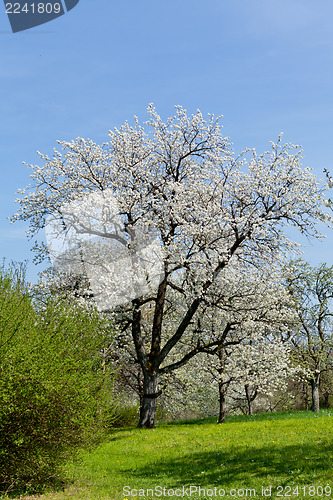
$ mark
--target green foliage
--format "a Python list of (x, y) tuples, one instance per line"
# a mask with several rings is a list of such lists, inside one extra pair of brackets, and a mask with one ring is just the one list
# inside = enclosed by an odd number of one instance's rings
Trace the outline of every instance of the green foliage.
[(0, 278), (0, 484), (0, 489), (5, 490), (11, 487), (37, 490), (59, 478), (61, 464), (83, 444), (88, 445), (96, 441), (105, 425), (106, 418), (110, 418), (113, 406), (110, 397), (113, 378), (110, 367), (104, 367), (99, 353), (108, 341), (107, 326), (94, 310), (83, 309), (63, 298), (51, 297), (41, 310), (35, 306), (20, 272), (8, 272), (3, 269)]
[(7, 378), (0, 382), (0, 439), (1, 447), (0, 458), (1, 478), (3, 485), (23, 486), (29, 489), (41, 486), (47, 481), (55, 478), (55, 472), (57, 467), (66, 456), (66, 446), (72, 447), (80, 442), (80, 434), (79, 429), (73, 418), (73, 413), (78, 411), (75, 391), (65, 391), (60, 388), (51, 389), (40, 380), (18, 375), (12, 379)]

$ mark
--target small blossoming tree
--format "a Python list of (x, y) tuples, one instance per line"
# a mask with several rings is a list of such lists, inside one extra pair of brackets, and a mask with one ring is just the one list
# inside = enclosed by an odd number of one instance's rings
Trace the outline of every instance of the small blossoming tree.
[(322, 264), (317, 267), (313, 267), (300, 259), (290, 263), (286, 271), (286, 278), (288, 289), (293, 301), (298, 320), (292, 334), (293, 354), (294, 362), (300, 369), (298, 375), (310, 385), (312, 397), (312, 410), (318, 413), (320, 404), (319, 393), (321, 378), (329, 376), (333, 371), (333, 335), (332, 331), (333, 323), (333, 267)]

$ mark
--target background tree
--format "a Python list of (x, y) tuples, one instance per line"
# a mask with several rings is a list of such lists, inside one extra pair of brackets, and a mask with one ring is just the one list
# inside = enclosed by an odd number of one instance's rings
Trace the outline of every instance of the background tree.
[[(245, 392), (249, 413), (252, 414), (252, 403), (259, 392), (269, 394), (278, 385), (283, 385), (288, 371), (289, 356), (287, 342), (289, 329), (295, 320), (290, 301), (282, 284), (281, 275), (275, 265), (266, 266), (262, 265), (259, 269), (237, 267), (236, 269), (229, 268), (230, 273), (228, 285), (225, 278), (229, 273), (224, 273), (224, 282), (221, 287), (218, 279), (216, 283), (217, 290), (223, 290), (223, 296), (213, 301), (215, 308), (214, 320), (211, 324), (211, 334), (216, 342), (216, 347), (208, 348), (204, 352), (215, 355), (212, 367), (216, 374), (219, 386), (219, 398), (220, 402), (219, 421), (224, 422), (226, 414), (226, 396), (230, 383), (235, 389), (235, 384)], [(217, 315), (220, 321), (215, 321)]]
[[(22, 192), (20, 212), (12, 219), (29, 220), (31, 238), (45, 226), (47, 217), (51, 216), (59, 227), (63, 224), (67, 203), (86, 205), (87, 211), (81, 210), (81, 218), (66, 218), (66, 230), (80, 234), (93, 231), (86, 226), (87, 218), (102, 217), (94, 226), (101, 240), (117, 242), (118, 246), (129, 249), (134, 262), (133, 248), (138, 245), (138, 236), (148, 227), (155, 234), (162, 249), (162, 275), (159, 285), (150, 291), (133, 299), (129, 305), (128, 325), (143, 374), (143, 397), (139, 426), (152, 428), (155, 424), (159, 377), (182, 366), (207, 347), (205, 338), (200, 338), (196, 323), (205, 305), (205, 298), (213, 285), (233, 261), (242, 261), (252, 265), (264, 260), (271, 261), (294, 246), (283, 231), (285, 224), (293, 225), (308, 236), (318, 235), (315, 224), (325, 218), (321, 208), (323, 199), (322, 192), (313, 174), (300, 166), (301, 152), (299, 148), (290, 144), (282, 145), (280, 137), (267, 153), (258, 156), (253, 149), (235, 157), (229, 142), (222, 136), (219, 120), (210, 115), (206, 122), (200, 112), (189, 117), (182, 107), (177, 107), (176, 116), (164, 122), (150, 105), (146, 132), (136, 121), (133, 127), (127, 123), (109, 133), (109, 143), (101, 145), (82, 139), (60, 143), (63, 152), (54, 150), (53, 158), (40, 154), (42, 166), (31, 166), (33, 186), (29, 193)], [(172, 330), (164, 327), (168, 314), (174, 315), (173, 306), (169, 300), (170, 290), (180, 296), (186, 305), (178, 322), (174, 322)], [(187, 333), (197, 335), (197, 347), (190, 347), (181, 360), (168, 363), (171, 354)], [(103, 215), (110, 207), (107, 203), (102, 206), (100, 201), (109, 191), (120, 209), (118, 220)], [(148, 303), (152, 308), (152, 320), (147, 331), (143, 332), (143, 312)], [(34, 246), (40, 258), (47, 252), (46, 245)], [(112, 295), (113, 287), (109, 286), (109, 308), (113, 309)], [(99, 207), (93, 214), (91, 209), (94, 205)], [(219, 343), (215, 341), (209, 348)]]
[(333, 301), (333, 266), (329, 267), (324, 263), (317, 267), (313, 267), (300, 259), (290, 263), (287, 273), (287, 286), (293, 300), (298, 319), (297, 327), (294, 331), (292, 336), (293, 354), (296, 365), (300, 366), (304, 373), (303, 377), (307, 380), (311, 387), (312, 399), (312, 410), (318, 413), (320, 402), (319, 388), (321, 379), (324, 374), (327, 380), (328, 372), (332, 372), (333, 344), (333, 313), (332, 309)]
[[(226, 381), (230, 385), (235, 397), (238, 392), (238, 401), (243, 400), (247, 408), (247, 414), (252, 415), (254, 411), (253, 404), (258, 395), (272, 396), (275, 390), (285, 387), (288, 379), (293, 373), (290, 357), (290, 346), (288, 342), (284, 341), (276, 335), (268, 335), (263, 332), (258, 332), (256, 337), (246, 341), (245, 345), (239, 344), (233, 347), (225, 353), (225, 367), (224, 371), (221, 375), (222, 382)], [(222, 422), (226, 415), (222, 413)]]

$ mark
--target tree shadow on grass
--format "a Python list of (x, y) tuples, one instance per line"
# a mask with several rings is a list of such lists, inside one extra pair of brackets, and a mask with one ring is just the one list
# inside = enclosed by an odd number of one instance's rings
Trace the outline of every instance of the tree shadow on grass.
[(333, 477), (333, 440), (330, 444), (320, 445), (320, 444), (278, 447), (245, 448), (225, 451), (207, 452), (203, 451), (199, 453), (185, 454), (181, 457), (165, 459), (154, 462), (149, 465), (129, 472), (133, 479), (153, 478), (157, 483), (160, 479), (169, 480), (173, 487), (194, 484), (202, 486), (215, 485), (227, 486), (233, 484), (251, 486), (251, 482), (259, 481), (264, 484), (266, 480), (278, 477), (282, 486), (296, 481), (311, 485), (318, 476), (321, 482), (331, 482)]
[[(312, 419), (315, 418), (319, 418), (329, 416), (333, 416), (331, 410), (320, 410), (319, 415), (311, 411), (305, 411), (267, 412), (257, 413), (253, 415), (233, 415), (227, 416), (225, 423), (254, 422), (262, 421), (283, 420), (306, 418)], [(187, 425), (197, 425), (216, 424), (218, 420), (217, 417), (207, 417), (209, 418), (191, 419), (162, 423), (162, 425), (172, 426)]]
[(206, 425), (211, 423), (212, 424), (217, 424), (217, 417), (205, 417), (207, 418), (193, 419), (178, 420), (167, 422), (163, 422), (158, 426), (170, 426), (189, 425)]

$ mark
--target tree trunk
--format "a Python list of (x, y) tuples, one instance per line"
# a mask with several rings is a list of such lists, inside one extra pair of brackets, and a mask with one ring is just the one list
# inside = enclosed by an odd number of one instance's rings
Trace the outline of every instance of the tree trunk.
[(218, 423), (223, 423), (225, 422), (226, 414), (226, 388), (227, 390), (226, 384), (221, 381), (219, 381), (219, 418)]
[(302, 398), (304, 402), (306, 412), (307, 411), (309, 410), (309, 401), (308, 388), (308, 384), (303, 383), (302, 388)]
[(224, 382), (222, 377), (224, 373), (225, 369), (225, 357), (223, 347), (219, 345), (217, 352), (219, 359), (219, 366), (218, 370), (219, 376), (219, 418), (218, 423), (224, 423), (226, 416), (226, 395), (230, 381), (228, 382)]
[(143, 391), (142, 404), (140, 410), (140, 417), (138, 427), (143, 428), (154, 428), (156, 424), (155, 422), (156, 418), (157, 402), (157, 398), (161, 394), (157, 393), (158, 383), (158, 372), (151, 374), (144, 374), (144, 384)]
[(247, 383), (245, 386), (245, 390), (247, 402), (248, 408), (248, 413), (249, 415), (253, 415), (253, 404), (252, 406), (253, 399), (251, 397), (249, 386)]
[(312, 408), (311, 408), (313, 412), (319, 412), (320, 407), (319, 400), (319, 383), (320, 375), (318, 374), (311, 380), (312, 398)]

